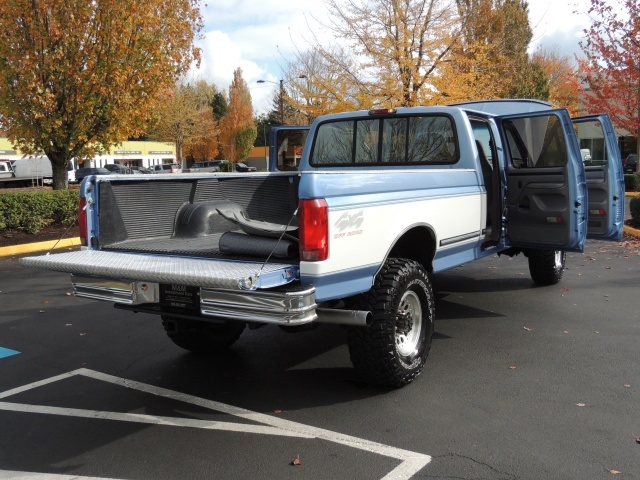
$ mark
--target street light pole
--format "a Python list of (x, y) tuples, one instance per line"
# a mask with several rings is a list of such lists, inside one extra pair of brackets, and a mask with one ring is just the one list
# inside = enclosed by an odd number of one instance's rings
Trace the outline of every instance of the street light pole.
[[(285, 125), (284, 116), (284, 93), (285, 95), (284, 86), (284, 79), (280, 79), (279, 82), (270, 81), (270, 80), (259, 79), (256, 83), (271, 83), (279, 86), (279, 107), (280, 121), (281, 125)], [(307, 79), (307, 75), (302, 74), (297, 77), (301, 79)]]
[(283, 103), (284, 89), (283, 84), (284, 80), (280, 78), (280, 94), (279, 101), (280, 117), (281, 125), (284, 125), (284, 116)]

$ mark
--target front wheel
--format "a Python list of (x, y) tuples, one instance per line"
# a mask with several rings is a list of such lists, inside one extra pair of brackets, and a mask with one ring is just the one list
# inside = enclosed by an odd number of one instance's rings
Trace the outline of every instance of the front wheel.
[(563, 275), (566, 261), (566, 252), (557, 250), (532, 250), (527, 253), (530, 274), (533, 281), (537, 284), (543, 286), (553, 285), (559, 282)]
[(162, 316), (162, 322), (168, 336), (177, 346), (197, 354), (213, 354), (225, 350), (238, 340), (245, 327), (245, 323), (239, 322), (228, 322), (220, 325), (209, 322), (190, 320), (185, 320), (168, 316)]
[(428, 275), (420, 264), (414, 260), (392, 258), (387, 261), (378, 275), (371, 290), (354, 298), (350, 305), (357, 309), (371, 311), (373, 315), (372, 325), (368, 327), (348, 327), (348, 343), (350, 355), (354, 367), (367, 382), (393, 387), (403, 386), (411, 382), (421, 373), (429, 352), (433, 334), (435, 313), (432, 289)]

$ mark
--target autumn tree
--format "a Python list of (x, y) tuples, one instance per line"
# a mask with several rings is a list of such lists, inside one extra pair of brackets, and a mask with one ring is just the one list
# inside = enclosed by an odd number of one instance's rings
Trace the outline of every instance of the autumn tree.
[(572, 58), (559, 52), (557, 48), (548, 49), (540, 48), (533, 53), (532, 58), (533, 62), (540, 66), (546, 80), (548, 91), (548, 101), (556, 106), (568, 109), (568, 110), (573, 117), (578, 114), (578, 86), (577, 82), (578, 76), (576, 65)]
[[(342, 45), (323, 45), (316, 41), (306, 50), (296, 50), (292, 61), (287, 61), (284, 74), (285, 92), (283, 100), (286, 123), (309, 124), (319, 115), (371, 108), (377, 103), (377, 99), (364, 78), (360, 78), (360, 72), (355, 57)], [(273, 117), (275, 123), (280, 122)]]
[[(401, 106), (411, 106), (423, 103), (425, 88), (457, 37), (457, 19), (455, 10), (448, 0), (325, 0), (333, 22), (329, 27), (336, 36), (345, 40), (354, 56), (353, 65), (346, 65), (348, 76), (357, 82), (360, 90), (365, 92), (380, 105)], [(331, 57), (327, 58), (328, 63), (340, 62), (340, 58)]]
[(253, 118), (253, 111), (250, 92), (246, 83), (242, 76), (242, 70), (239, 68), (234, 71), (233, 79), (229, 89), (227, 114), (220, 120), (220, 139), (224, 156), (229, 160), (235, 162), (240, 162), (247, 158), (250, 153), (257, 134), (256, 128)]
[(93, 0), (1, 0), (0, 5), (0, 122), (13, 144), (24, 151), (44, 151), (53, 164), (53, 189), (67, 188), (67, 169), (70, 159), (92, 157), (97, 151), (104, 150), (126, 138), (143, 134), (158, 101), (164, 98), (178, 76), (185, 72), (200, 55), (192, 43), (202, 26), (198, 0)]
[(433, 82), (435, 89), (434, 102), (450, 102), (490, 98), (533, 98), (546, 99), (549, 94), (544, 71), (526, 52), (532, 37), (532, 32), (528, 16), (528, 2), (524, 0), (456, 0), (459, 25), (459, 34), (441, 65)]
[(155, 139), (175, 142), (178, 162), (183, 166), (185, 155), (196, 159), (202, 160), (215, 158), (218, 152), (217, 138), (218, 130), (213, 111), (212, 103), (217, 91), (214, 85), (210, 85), (203, 81), (192, 83), (182, 81), (176, 84), (159, 109), (157, 122), (149, 134)]
[[(592, 20), (590, 27), (585, 30), (586, 40), (580, 44), (586, 58), (578, 60), (580, 69), (583, 73), (585, 84), (584, 93), (588, 112), (596, 113), (605, 112), (611, 116), (615, 126), (638, 136), (637, 151), (640, 155), (640, 4), (635, 0), (590, 0), (589, 16)], [(640, 161), (638, 167), (640, 172)]]

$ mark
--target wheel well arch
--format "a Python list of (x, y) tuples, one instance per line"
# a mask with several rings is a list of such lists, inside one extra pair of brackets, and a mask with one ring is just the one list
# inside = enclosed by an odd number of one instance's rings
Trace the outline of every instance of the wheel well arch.
[(400, 234), (391, 247), (386, 257), (405, 258), (414, 260), (420, 263), (428, 273), (433, 273), (433, 261), (436, 251), (436, 237), (435, 233), (430, 225), (414, 225)]

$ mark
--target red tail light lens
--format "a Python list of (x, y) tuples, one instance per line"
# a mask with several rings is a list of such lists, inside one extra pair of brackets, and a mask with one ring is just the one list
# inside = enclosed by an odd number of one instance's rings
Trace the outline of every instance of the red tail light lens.
[(328, 259), (328, 207), (325, 199), (314, 199), (310, 200), (301, 200), (299, 204), (299, 238), (300, 258), (304, 261), (322, 261)]
[(87, 246), (88, 244), (87, 240), (88, 236), (87, 219), (87, 213), (86, 209), (87, 203), (86, 198), (81, 197), (79, 204), (79, 214), (78, 218), (79, 232), (81, 243), (82, 246)]

